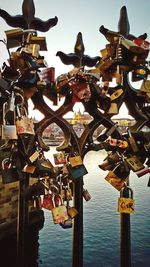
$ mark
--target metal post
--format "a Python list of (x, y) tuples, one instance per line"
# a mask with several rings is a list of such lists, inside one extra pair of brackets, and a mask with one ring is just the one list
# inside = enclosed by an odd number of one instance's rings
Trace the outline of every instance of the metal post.
[(130, 229), (130, 214), (121, 214), (121, 267), (131, 267), (131, 246)]
[[(131, 267), (131, 244), (130, 227), (130, 214), (121, 213), (123, 214), (120, 215), (121, 233), (121, 240), (120, 249), (121, 263), (121, 267)], [(125, 190), (124, 193), (124, 197), (129, 197), (129, 191)]]
[(74, 220), (73, 231), (73, 252), (72, 263), (72, 267), (83, 267), (83, 193), (82, 195), (83, 189), (83, 179), (80, 179), (74, 183), (74, 199), (75, 207), (78, 211), (78, 216), (76, 216)]
[(19, 183), (19, 187), (18, 202), (18, 211), (17, 228), (17, 267), (21, 266), (24, 267), (24, 237), (25, 219), (25, 201), (23, 196), (24, 188), (24, 182), (22, 179)]
[(18, 204), (18, 209), (17, 228), (17, 267), (24, 267), (25, 261), (25, 233), (28, 226), (28, 205), (25, 201), (24, 194), (25, 188), (28, 186), (29, 182), (29, 178), (28, 174), (24, 174), (24, 180), (23, 178), (20, 182), (19, 180), (19, 185)]

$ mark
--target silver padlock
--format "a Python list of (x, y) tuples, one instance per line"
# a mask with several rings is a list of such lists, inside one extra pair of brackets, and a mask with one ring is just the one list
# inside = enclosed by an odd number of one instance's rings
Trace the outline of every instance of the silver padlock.
[[(6, 123), (5, 115), (6, 113), (6, 109), (7, 103), (4, 103), (3, 106), (3, 125), (1, 125), (1, 132), (2, 140), (17, 140), (18, 138), (17, 132), (16, 129), (15, 121), (13, 122), (15, 123), (11, 125)], [(14, 112), (14, 118), (15, 120), (15, 110)]]

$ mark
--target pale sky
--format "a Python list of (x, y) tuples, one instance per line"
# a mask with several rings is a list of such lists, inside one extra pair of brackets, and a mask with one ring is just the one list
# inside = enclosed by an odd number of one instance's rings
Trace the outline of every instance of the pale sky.
[[(82, 33), (83, 40), (85, 48), (85, 54), (92, 56), (100, 56), (100, 50), (104, 48), (107, 43), (106, 39), (99, 31), (99, 27), (102, 25), (111, 30), (117, 31), (121, 7), (125, 5), (127, 9), (130, 26), (130, 33), (136, 36), (138, 36), (146, 32), (148, 35), (147, 41), (150, 41), (150, 21), (149, 17), (150, 7), (150, 0), (140, 1), (142, 0), (111, 0), (107, 1), (101, 0), (94, 0), (90, 1), (84, 0), (54, 0), (56, 1), (48, 0), (34, 0), (35, 8), (36, 9), (35, 16), (45, 20), (58, 16), (58, 24), (45, 33), (38, 32), (38, 36), (45, 36), (46, 38), (48, 50), (44, 55), (49, 67), (55, 67), (55, 71), (56, 77), (72, 69), (73, 65), (64, 65), (56, 55), (57, 51), (62, 51), (66, 53), (70, 53), (74, 52), (74, 46), (78, 32)], [(13, 1), (7, 0), (1, 0), (0, 4), (0, 8), (5, 10), (12, 15), (22, 14), (22, 0), (17, 0)], [(1, 17), (0, 19), (0, 38), (4, 39), (5, 35), (4, 31), (10, 29), (10, 28)], [(5, 60), (7, 63), (8, 55), (3, 43), (0, 43), (1, 54), (0, 61), (0, 67)]]
[[(116, 31), (118, 30), (118, 23), (121, 7), (125, 5), (127, 8), (128, 16), (130, 24), (130, 33), (131, 33), (137, 36), (145, 32), (149, 35), (147, 40), (150, 40), (150, 21), (149, 17), (150, 7), (150, 0), (140, 1), (142, 0), (111, 0), (107, 1), (101, 0), (94, 0), (90, 1), (84, 0), (54, 0), (56, 1), (48, 0), (34, 0), (36, 11), (35, 16), (45, 20), (58, 16), (58, 24), (45, 33), (38, 32), (38, 36), (46, 36), (48, 51), (44, 54), (49, 66), (55, 66), (56, 76), (65, 72), (65, 70), (71, 70), (74, 66), (65, 66), (55, 54), (60, 50), (66, 53), (70, 53), (73, 52), (78, 32), (82, 33), (84, 45), (85, 45), (85, 54), (92, 56), (100, 56), (100, 50), (104, 48), (107, 42), (104, 36), (99, 32), (99, 28), (102, 24), (107, 28)], [(0, 0), (0, 7), (12, 15), (22, 14), (22, 0), (17, 0), (13, 1), (7, 0)], [(10, 28), (1, 17), (0, 20), (0, 38), (3, 39), (5, 35), (4, 31)], [(0, 66), (7, 57), (7, 53), (1, 52)], [(1, 51), (5, 50), (2, 44), (0, 44)]]

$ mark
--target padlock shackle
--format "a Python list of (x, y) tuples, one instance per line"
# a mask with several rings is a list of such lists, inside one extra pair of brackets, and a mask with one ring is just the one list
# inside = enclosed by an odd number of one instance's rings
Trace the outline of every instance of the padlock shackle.
[[(120, 197), (127, 197), (128, 198), (129, 197), (128, 194), (130, 191), (131, 195), (131, 199), (133, 199), (133, 192), (132, 188), (126, 185), (127, 186), (122, 187), (120, 191)], [(124, 191), (127, 190), (128, 192), (126, 192), (126, 195)]]

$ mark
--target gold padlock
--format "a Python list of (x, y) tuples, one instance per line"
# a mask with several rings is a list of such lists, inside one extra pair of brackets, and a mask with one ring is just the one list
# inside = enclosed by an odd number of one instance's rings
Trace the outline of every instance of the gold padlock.
[(143, 169), (144, 169), (144, 165), (143, 164), (138, 158), (135, 154), (134, 156), (127, 158), (125, 160), (127, 163), (130, 169), (135, 172), (139, 171)]
[(113, 114), (114, 115), (118, 114), (119, 110), (118, 112), (118, 108), (117, 103), (113, 102), (112, 102), (109, 109), (107, 113), (109, 114)]
[(69, 157), (69, 161), (72, 167), (75, 167), (83, 164), (83, 163), (82, 159), (80, 155), (76, 155), (78, 156)]
[(74, 207), (68, 207), (67, 210), (69, 217), (73, 219), (78, 213), (77, 209)]
[[(118, 199), (118, 212), (123, 213), (130, 214), (134, 213), (134, 208), (135, 202), (133, 198), (133, 190), (128, 186), (123, 187), (120, 191), (120, 197)], [(131, 193), (131, 197), (125, 197), (125, 190), (129, 191), (127, 193), (129, 194), (129, 192)]]
[(123, 91), (123, 89), (121, 88), (119, 89), (118, 89), (113, 93), (112, 93), (110, 97), (111, 101), (115, 100), (116, 99), (122, 95)]
[(39, 151), (35, 151), (29, 158), (30, 162), (32, 163), (37, 160), (37, 159), (39, 156), (40, 152)]

